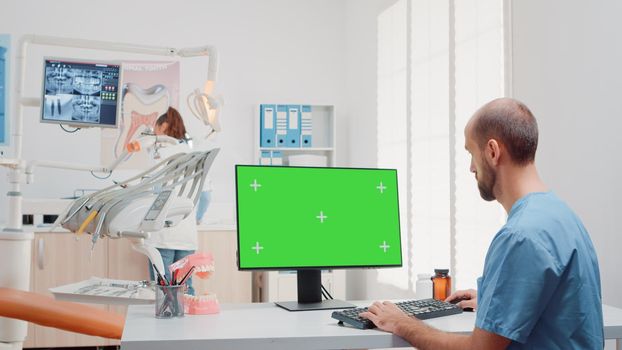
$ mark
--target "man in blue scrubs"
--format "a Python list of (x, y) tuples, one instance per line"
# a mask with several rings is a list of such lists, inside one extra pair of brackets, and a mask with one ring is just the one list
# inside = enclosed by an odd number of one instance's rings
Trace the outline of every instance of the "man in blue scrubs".
[(489, 201), (497, 200), (505, 209), (508, 214), (507, 222), (494, 237), (487, 254), (482, 277), (478, 279), (478, 290), (459, 291), (451, 295), (448, 300), (460, 299), (458, 306), (474, 308), (477, 312), (475, 328), (471, 335), (450, 334), (431, 328), (419, 320), (408, 317), (390, 302), (376, 302), (361, 316), (371, 319), (379, 328), (402, 337), (419, 349), (602, 349), (604, 345), (603, 324), (599, 270), (596, 254), (586, 229), (573, 211), (544, 185), (538, 174), (534, 161), (538, 138), (537, 123), (529, 109), (519, 101), (503, 97), (488, 103), (478, 110), (465, 127), (465, 146), (471, 157), (470, 171), (474, 173), (482, 199)]

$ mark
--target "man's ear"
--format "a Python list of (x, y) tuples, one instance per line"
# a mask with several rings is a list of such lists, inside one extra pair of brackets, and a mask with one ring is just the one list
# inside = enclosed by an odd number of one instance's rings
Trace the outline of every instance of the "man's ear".
[(499, 143), (494, 139), (490, 139), (486, 144), (485, 150), (484, 150), (486, 158), (492, 166), (498, 166), (501, 155), (501, 151)]

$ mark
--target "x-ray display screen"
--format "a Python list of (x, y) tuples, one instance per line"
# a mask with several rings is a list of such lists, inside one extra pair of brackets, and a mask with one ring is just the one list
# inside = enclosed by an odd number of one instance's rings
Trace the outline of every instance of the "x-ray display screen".
[(82, 126), (117, 127), (117, 122), (121, 65), (117, 64), (53, 59), (45, 59), (44, 71), (43, 98), (41, 121), (44, 122)]
[(236, 171), (237, 219), (238, 241), (238, 269), (286, 270), (295, 269), (379, 267), (394, 267), (402, 265), (397, 179), (397, 171), (392, 169), (328, 168), (261, 166), (249, 166), (237, 165)]

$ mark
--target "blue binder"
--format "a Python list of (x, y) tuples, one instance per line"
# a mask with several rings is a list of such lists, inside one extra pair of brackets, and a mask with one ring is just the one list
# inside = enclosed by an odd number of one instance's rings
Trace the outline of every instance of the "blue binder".
[(0, 144), (5, 144), (5, 138), (6, 132), (5, 127), (8, 124), (5, 122), (7, 114), (6, 113), (6, 85), (5, 85), (7, 81), (6, 76), (8, 76), (7, 71), (8, 71), (5, 66), (7, 61), (5, 57), (7, 50), (4, 46), (0, 46)]
[(312, 110), (311, 106), (307, 105), (303, 105), (301, 108), (301, 139), (300, 143), (301, 147), (312, 147)]
[(262, 165), (271, 165), (271, 152), (269, 151), (261, 151), (260, 154), (260, 160), (259, 164)]
[(271, 164), (272, 165), (282, 165), (283, 163), (283, 156), (281, 151), (272, 151)]
[(277, 142), (276, 147), (286, 147), (287, 127), (287, 116), (288, 112), (287, 109), (288, 105), (277, 105), (276, 110), (276, 138)]
[(287, 126), (286, 147), (293, 147), (297, 148), (300, 147), (300, 105), (288, 105), (287, 112)]
[(263, 104), (260, 107), (260, 121), (261, 125), (260, 134), (260, 147), (276, 147), (276, 132), (275, 123), (276, 119), (275, 112), (275, 105)]

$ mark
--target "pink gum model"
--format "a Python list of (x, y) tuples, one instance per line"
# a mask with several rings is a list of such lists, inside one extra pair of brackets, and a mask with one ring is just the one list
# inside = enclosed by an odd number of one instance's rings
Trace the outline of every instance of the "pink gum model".
[[(195, 253), (184, 258), (170, 265), (170, 272), (177, 271), (176, 275), (178, 279), (182, 278), (194, 267), (192, 275), (204, 279), (209, 278), (214, 271), (214, 260), (212, 254), (199, 253)], [(210, 314), (219, 313), (220, 309), (216, 295), (207, 293), (204, 295), (195, 296), (184, 294), (184, 306), (186, 314)]]
[(203, 295), (199, 296), (195, 296), (184, 294), (184, 312), (187, 314), (193, 314), (197, 315), (204, 314), (215, 314), (220, 312), (219, 302), (214, 294)]

